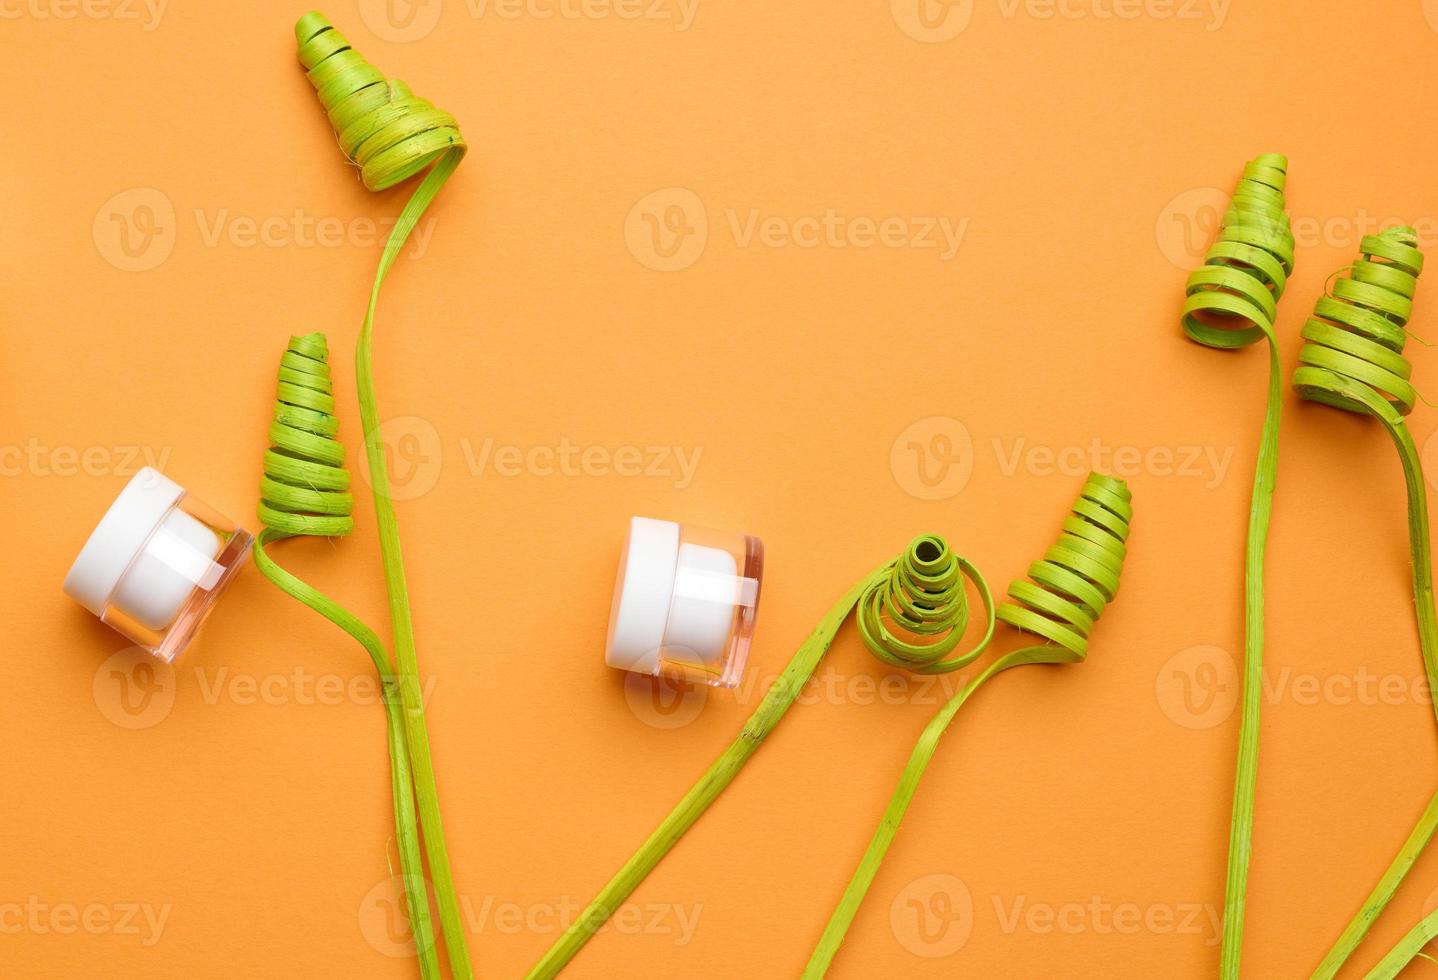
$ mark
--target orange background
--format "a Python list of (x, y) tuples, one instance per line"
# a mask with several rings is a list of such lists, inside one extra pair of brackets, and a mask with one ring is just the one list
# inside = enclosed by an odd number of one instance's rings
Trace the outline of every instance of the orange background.
[[(1438, 52), (1438, 3), (1195, 4), (1068, 3), (1064, 17), (999, 0), (918, 9), (913, 0), (788, 4), (702, 0), (687, 23), (675, 1), (633, 8), (536, 1), (526, 9), (434, 0), (407, 10), (348, 0), (326, 11), (374, 63), (457, 115), (473, 149), (430, 213), (422, 258), (399, 260), (382, 304), (376, 353), (382, 412), (391, 422), (404, 537), (447, 827), (479, 976), (519, 976), (739, 728), (769, 681), (839, 593), (922, 531), (942, 532), (1001, 588), (1050, 543), (1092, 457), (1129, 478), (1137, 514), (1124, 585), (1082, 666), (1007, 674), (959, 714), (837, 961), (832, 976), (1213, 976), (1237, 722), (1232, 666), (1241, 656), (1241, 557), (1266, 363), (1260, 348), (1229, 356), (1185, 342), (1176, 324), (1186, 268), (1208, 244), (1220, 200), (1255, 153), (1287, 152), (1299, 263), (1278, 322), (1286, 374), (1324, 278), (1354, 257), (1364, 221), (1402, 218), (1438, 242), (1433, 127), (1421, 110)], [(378, 250), (363, 221), (395, 216), (409, 188), (369, 195), (347, 170), (294, 56), (295, 5), (170, 3), (154, 21), (142, 6), (6, 2), (2, 357), (7, 663), (0, 843), (0, 973), (8, 977), (415, 976), (386, 912), (393, 840), (382, 720), (362, 652), (250, 569), (173, 672), (145, 672), (114, 635), (59, 592), (64, 570), (143, 449), (203, 499), (251, 527), (278, 357), (291, 333), (325, 329), (335, 350), (343, 439), (360, 443), (349, 360)], [(1287, 396), (1268, 581), (1270, 631), (1245, 977), (1306, 976), (1385, 866), (1431, 793), (1437, 761), (1412, 620), (1401, 470), (1376, 426)], [(846, 628), (811, 691), (720, 801), (633, 897), (642, 918), (594, 939), (566, 975), (729, 978), (797, 975), (941, 692), (887, 672)], [(744, 686), (694, 702), (607, 669), (600, 658), (615, 559), (631, 513), (760, 534), (769, 551), (757, 642)], [(371, 509), (365, 494), (351, 539), (283, 545), (280, 560), (379, 626), (386, 618)], [(575, 445), (613, 463), (621, 447), (680, 446), (698, 470), (633, 476), (596, 463), (579, 473), (479, 468), (485, 447)], [(1424, 858), (1353, 962), (1364, 970), (1438, 898), (1438, 850)], [(940, 217), (966, 232), (951, 258), (913, 236)], [(1438, 315), (1423, 284), (1413, 331), (1438, 340)], [(838, 237), (803, 248), (811, 220), (832, 212)], [(891, 244), (864, 245), (866, 222), (895, 217)], [(1413, 344), (1416, 381), (1434, 377), (1438, 354)], [(1421, 405), (1410, 423), (1421, 446), (1436, 428)]]

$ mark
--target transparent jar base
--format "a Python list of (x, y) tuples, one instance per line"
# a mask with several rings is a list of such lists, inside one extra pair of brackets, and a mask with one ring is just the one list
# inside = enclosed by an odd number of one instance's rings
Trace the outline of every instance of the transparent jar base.
[(741, 577), (752, 582), (752, 595), (746, 595), (743, 601), (735, 605), (729, 629), (728, 656), (715, 668), (706, 664), (687, 647), (671, 645), (660, 648), (659, 664), (652, 674), (681, 681), (731, 689), (738, 685), (745, 669), (756, 624), (759, 593), (763, 569), (763, 544), (757, 537), (745, 536)]
[(755, 626), (764, 559), (762, 542), (757, 537), (635, 516), (631, 521), (619, 562), (605, 651), (608, 666), (639, 674), (732, 689), (741, 681)]
[(173, 620), (165, 627), (158, 629), (145, 626), (114, 603), (108, 604), (100, 618), (150, 653), (171, 663), (193, 640), (230, 582), (248, 560), (252, 537), (245, 529), (236, 529), (213, 561), (223, 570), (210, 589), (196, 588), (189, 596)]

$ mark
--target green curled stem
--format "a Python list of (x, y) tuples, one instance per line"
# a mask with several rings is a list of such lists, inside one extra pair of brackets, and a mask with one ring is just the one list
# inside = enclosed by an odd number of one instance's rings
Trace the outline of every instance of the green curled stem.
[(1264, 629), (1264, 558), (1271, 515), (1278, 453), (1278, 426), (1281, 407), (1281, 371), (1274, 327), (1277, 306), (1293, 268), (1294, 240), (1285, 210), (1287, 159), (1279, 154), (1264, 154), (1248, 162), (1224, 217), (1218, 238), (1207, 254), (1203, 265), (1189, 276), (1181, 323), (1188, 338), (1206, 346), (1232, 351), (1264, 339), (1269, 349), (1269, 372), (1264, 421), (1257, 456), (1246, 543), (1244, 582), (1245, 633), (1240, 728), (1229, 840), (1220, 970), (1221, 980), (1237, 980), (1240, 967), (1257, 771)]
[(1124, 481), (1091, 473), (1065, 523), (1059, 541), (1028, 569), (1031, 581), (1015, 581), (1008, 591), (1013, 601), (999, 605), (996, 617), (1012, 627), (1048, 640), (1044, 645), (1021, 648), (995, 659), (948, 701), (923, 730), (868, 846), (828, 922), (803, 973), (804, 980), (817, 980), (826, 974), (881, 865), (943, 735), (961, 707), (979, 687), (998, 674), (1019, 665), (1075, 663), (1085, 660), (1089, 631), (1117, 592), (1132, 515), (1130, 494)]
[[(1360, 258), (1331, 281), (1332, 293), (1321, 298), (1302, 331), (1305, 341), (1293, 379), (1294, 388), (1304, 399), (1376, 419), (1395, 444), (1403, 469), (1406, 489), (1414, 606), (1421, 652), (1436, 721), (1438, 717), (1438, 616), (1435, 612), (1427, 499), (1420, 454), (1405, 420), (1418, 395), (1411, 382), (1411, 366), (1403, 355), (1412, 303), (1423, 261), (1413, 228), (1397, 227), (1363, 239)], [(1434, 795), (1390, 865), (1312, 974), (1314, 980), (1331, 980), (1358, 948), (1438, 829), (1438, 794)], [(1385, 962), (1400, 954), (1396, 949)]]
[(458, 980), (472, 977), (463, 923), (443, 828), (438, 790), (425, 719), (423, 698), (397, 518), (391, 492), (372, 369), (372, 351), (375, 316), (384, 280), (421, 216), (465, 155), (466, 144), (453, 116), (414, 94), (402, 80), (388, 78), (360, 55), (323, 15), (311, 11), (294, 26), (300, 60), (328, 115), (343, 152), (359, 170), (365, 187), (378, 192), (425, 172), (383, 246), (356, 348), (357, 389), (389, 607), (403, 728), (423, 837), (451, 973)]
[(281, 590), (322, 615), (354, 638), (369, 655), (380, 680), (386, 718), (395, 827), (408, 913), (423, 980), (439, 980), (440, 974), (428, 904), (410, 764), (394, 669), (381, 640), (374, 631), (341, 605), (275, 563), (265, 548), (285, 538), (314, 535), (343, 536), (353, 529), (349, 475), (344, 466), (344, 448), (335, 437), (337, 431), (326, 341), (321, 333), (292, 338), (281, 361), (270, 449), (266, 452), (258, 513), (264, 527), (251, 548), (257, 569)]

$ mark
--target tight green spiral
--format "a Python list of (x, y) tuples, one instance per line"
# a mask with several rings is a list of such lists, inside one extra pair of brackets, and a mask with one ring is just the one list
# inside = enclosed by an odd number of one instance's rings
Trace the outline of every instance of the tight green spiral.
[(373, 192), (389, 188), (418, 173), (450, 149), (466, 145), (453, 116), (414, 94), (403, 81), (387, 78), (354, 49), (323, 15), (313, 11), (302, 16), (294, 27), (301, 63), (327, 112), (344, 154), (360, 168), (364, 185)]
[(338, 430), (325, 334), (316, 332), (292, 338), (280, 364), (274, 418), (269, 431), (271, 448), (265, 453), (258, 516), (265, 527), (284, 535), (344, 536), (353, 531), (353, 496), (349, 492), (350, 476), (344, 465), (345, 449), (336, 438)]
[(1085, 482), (1056, 543), (1027, 570), (1031, 581), (1015, 580), (1007, 591), (1013, 602), (1000, 603), (996, 615), (999, 620), (1015, 628), (1041, 637), (1085, 657), (1089, 633), (1106, 606), (1117, 595), (1132, 515), (1131, 494), (1124, 480), (1094, 473)]
[(1211, 347), (1238, 348), (1259, 341), (1273, 325), (1277, 306), (1293, 268), (1294, 240), (1285, 210), (1284, 190), (1287, 178), (1287, 158), (1280, 154), (1263, 154), (1247, 164), (1222, 221), (1218, 238), (1208, 251), (1204, 265), (1190, 273), (1182, 319), (1183, 328), (1191, 339)]
[(1410, 382), (1412, 367), (1403, 354), (1407, 338), (1405, 327), (1412, 313), (1412, 302), (1423, 263), (1414, 228), (1396, 227), (1361, 239), (1361, 257), (1333, 284), (1332, 293), (1321, 298), (1301, 333), (1306, 342), (1298, 353), (1301, 365), (1293, 375), (1294, 388), (1303, 398), (1361, 414), (1380, 414), (1392, 421), (1411, 412), (1418, 394)]
[[(913, 539), (901, 555), (888, 566), (888, 574), (870, 583), (857, 604), (856, 624), (869, 651), (889, 665), (924, 674), (946, 673), (970, 664), (987, 643), (993, 629), (994, 613), (990, 591), (980, 572), (965, 559), (955, 554), (940, 535), (925, 535)], [(988, 622), (985, 635), (975, 648), (960, 657), (945, 660), (961, 640), (970, 620), (965, 578), (973, 582), (983, 600)]]

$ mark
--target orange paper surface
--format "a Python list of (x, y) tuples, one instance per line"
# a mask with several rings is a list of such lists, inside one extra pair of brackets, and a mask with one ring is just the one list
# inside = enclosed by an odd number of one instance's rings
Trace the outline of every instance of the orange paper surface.
[[(1048, 546), (1090, 467), (1128, 479), (1136, 511), (1124, 583), (1082, 666), (1014, 671), (980, 693), (955, 721), (835, 964), (833, 977), (1214, 976), (1237, 726), (1242, 551), (1267, 360), (1259, 347), (1229, 356), (1185, 341), (1177, 324), (1186, 270), (1200, 259), (1245, 160), (1266, 151), (1287, 153), (1298, 264), (1277, 323), (1287, 374), (1313, 302), (1365, 233), (1400, 219), (1438, 243), (1433, 127), (1420, 108), (1438, 56), (1438, 4), (1123, 0), (807, 3), (629, 0), (349, 0), (325, 11), (374, 63), (457, 116), (472, 149), (392, 273), (378, 317), (376, 357), (451, 854), (479, 977), (521, 976), (742, 724), (793, 650), (842, 591), (920, 532), (942, 533), (1001, 589)], [(251, 529), (277, 363), (290, 333), (327, 331), (360, 500), (351, 539), (285, 543), (276, 557), (388, 632), (349, 361), (382, 236), (410, 189), (367, 194), (342, 156), (294, 57), (293, 4), (0, 2), (7, 135), (0, 193), (0, 447), (7, 666), (0, 779), (0, 975), (7, 977), (415, 977), (398, 903), (383, 722), (367, 658), (346, 636), (247, 570), (173, 670), (146, 663), (59, 590), (68, 564), (125, 478), (147, 460)], [(1374, 883), (1438, 783), (1438, 763), (1411, 610), (1402, 473), (1378, 427), (1287, 396), (1268, 574), (1267, 676), (1244, 976), (1306, 976)], [(565, 976), (725, 978), (797, 976), (874, 827), (918, 732), (954, 686), (889, 672), (845, 628), (800, 706)], [(761, 535), (768, 557), (755, 649), (742, 687), (695, 700), (606, 669), (601, 658), (615, 561), (631, 513)], [(1438, 852), (1424, 857), (1354, 960), (1355, 977), (1438, 900)], [(1438, 303), (1421, 284), (1412, 330), (1438, 341)], [(1435, 413), (1420, 405), (1410, 425), (1436, 466)], [(1438, 354), (1413, 344), (1416, 384), (1433, 393)]]

